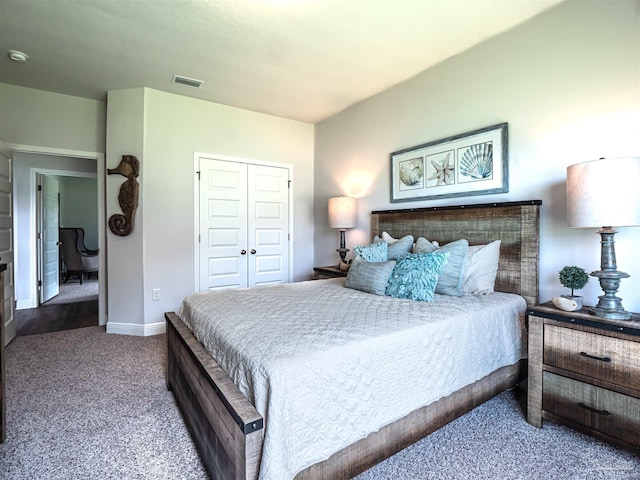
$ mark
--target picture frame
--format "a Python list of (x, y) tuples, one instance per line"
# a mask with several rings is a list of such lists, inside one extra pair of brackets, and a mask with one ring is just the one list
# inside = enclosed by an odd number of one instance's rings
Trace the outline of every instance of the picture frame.
[(397, 151), (390, 154), (391, 179), (390, 198), (392, 203), (500, 193), (508, 192), (508, 122), (494, 125)]

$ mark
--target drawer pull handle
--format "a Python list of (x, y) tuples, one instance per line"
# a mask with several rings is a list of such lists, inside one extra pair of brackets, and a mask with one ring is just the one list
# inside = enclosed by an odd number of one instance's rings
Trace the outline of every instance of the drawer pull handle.
[(588, 358), (605, 362), (611, 362), (611, 358), (609, 357), (599, 357), (591, 355), (585, 352), (580, 352), (580, 355)]
[(607, 416), (612, 414), (609, 411), (605, 410), (599, 410), (588, 406), (582, 402), (579, 402), (578, 405), (579, 406), (592, 412)]

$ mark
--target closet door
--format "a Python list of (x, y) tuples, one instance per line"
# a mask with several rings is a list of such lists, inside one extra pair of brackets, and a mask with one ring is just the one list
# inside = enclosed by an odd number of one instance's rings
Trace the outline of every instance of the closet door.
[(248, 264), (248, 285), (253, 286), (288, 282), (289, 262), (288, 250), (289, 232), (289, 185), (288, 170), (284, 168), (258, 165), (248, 165), (248, 247), (250, 256)]
[(281, 167), (223, 160), (200, 157), (199, 208), (199, 291), (282, 283), (289, 282), (289, 169)]
[(245, 287), (248, 283), (247, 263), (249, 254), (247, 248), (247, 164), (200, 158), (199, 228), (200, 232), (199, 249), (199, 291), (218, 289)]

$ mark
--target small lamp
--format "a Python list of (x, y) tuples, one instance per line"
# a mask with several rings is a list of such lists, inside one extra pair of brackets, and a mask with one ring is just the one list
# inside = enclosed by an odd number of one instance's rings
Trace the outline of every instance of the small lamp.
[(356, 198), (341, 196), (328, 199), (328, 209), (329, 223), (331, 228), (336, 228), (340, 230), (340, 247), (335, 251), (339, 252), (341, 262), (346, 264), (346, 255), (349, 250), (345, 245), (345, 233), (346, 229), (355, 227), (356, 221)]
[(568, 222), (570, 227), (587, 228), (601, 228), (598, 232), (601, 237), (601, 263), (600, 270), (592, 272), (592, 276), (599, 278), (600, 285), (605, 294), (599, 297), (598, 305), (589, 309), (590, 313), (607, 319), (628, 320), (632, 318), (632, 314), (623, 309), (620, 297), (615, 296), (622, 278), (630, 277), (626, 272), (617, 271), (614, 236), (617, 231), (612, 227), (633, 226), (640, 226), (640, 157), (601, 159), (568, 166), (567, 171), (567, 198)]

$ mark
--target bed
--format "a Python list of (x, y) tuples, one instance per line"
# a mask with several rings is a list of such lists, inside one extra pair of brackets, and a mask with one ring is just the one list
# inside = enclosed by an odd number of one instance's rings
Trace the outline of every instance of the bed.
[[(281, 424), (276, 408), (266, 404), (264, 398), (256, 393), (224, 356), (217, 363), (176, 313), (170, 311), (166, 315), (168, 347), (167, 386), (173, 392), (211, 478), (258, 479), (262, 457), (275, 458), (269, 439)], [(371, 237), (384, 231), (397, 238), (410, 234), (436, 240), (443, 245), (465, 237), (471, 245), (486, 244), (497, 239), (501, 240), (499, 269), (496, 279), (496, 291), (517, 295), (526, 307), (538, 302), (539, 201), (371, 212)], [(460, 385), (444, 396), (390, 418), (388, 422), (370, 431), (358, 432), (348, 444), (299, 471), (294, 478), (351, 478), (515, 384), (522, 376), (522, 354), (512, 354), (509, 361), (468, 384)], [(322, 288), (326, 297), (342, 286), (343, 279), (332, 279), (287, 286), (290, 295), (306, 295), (306, 288)], [(317, 425), (319, 433), (326, 432), (327, 425), (314, 418), (327, 407), (314, 400), (316, 407), (309, 405), (307, 411), (311, 426)], [(237, 333), (240, 340), (262, 352), (266, 346), (256, 344), (256, 340), (246, 336), (251, 331)], [(383, 389), (373, 379), (370, 392), (361, 392), (376, 405), (376, 393)], [(402, 379), (385, 376), (379, 380), (395, 386)], [(360, 302), (361, 292), (350, 292), (350, 302)], [(341, 416), (340, 412), (327, 415), (326, 424)], [(226, 366), (241, 388), (234, 383), (221, 364)], [(361, 343), (362, 350), (372, 350), (372, 345)], [(265, 309), (265, 320), (276, 313)], [(268, 413), (266, 423), (258, 409)], [(232, 296), (228, 301), (238, 304), (239, 298)], [(292, 404), (291, 410), (298, 412), (301, 406)], [(280, 395), (284, 398), (297, 399), (296, 395)], [(263, 477), (268, 478), (268, 470), (263, 466)], [(296, 421), (303, 428), (310, 430), (308, 426)], [(358, 340), (376, 342), (370, 338)], [(355, 408), (352, 403), (345, 411)], [(378, 304), (376, 311), (385, 306)]]

